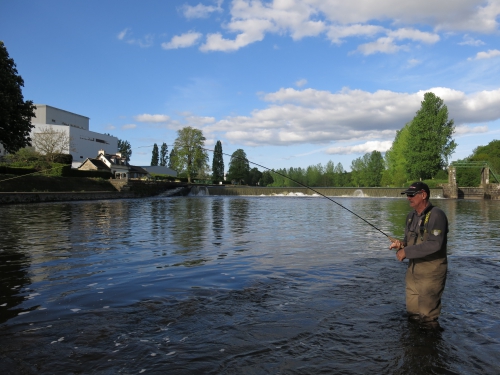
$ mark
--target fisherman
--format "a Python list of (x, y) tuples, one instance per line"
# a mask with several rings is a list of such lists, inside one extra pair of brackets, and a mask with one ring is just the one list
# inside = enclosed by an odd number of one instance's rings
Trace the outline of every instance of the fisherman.
[(396, 240), (390, 245), (390, 249), (397, 249), (396, 256), (399, 261), (403, 261), (405, 258), (409, 259), (405, 280), (406, 284), (406, 306), (409, 320), (419, 323), (424, 328), (430, 328), (439, 329), (438, 319), (441, 309), (441, 298), (445, 285), (447, 270), (447, 244), (448, 222), (446, 215), (442, 210), (434, 206), (429, 202), (430, 192), (428, 185), (422, 182), (415, 182), (406, 190), (401, 193), (406, 195), (410, 205), (414, 210), (409, 213), (406, 219), (405, 234), (403, 241)]

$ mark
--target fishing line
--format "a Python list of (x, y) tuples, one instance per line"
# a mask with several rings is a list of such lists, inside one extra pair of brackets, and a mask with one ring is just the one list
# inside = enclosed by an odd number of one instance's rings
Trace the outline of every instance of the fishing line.
[[(223, 155), (229, 156), (232, 158), (243, 160), (247, 162), (265, 169), (271, 172), (286, 178), (291, 181), (312, 191), (334, 203), (341, 207), (360, 219), (385, 236), (392, 242), (396, 242), (396, 239), (392, 237), (387, 234), (370, 222), (351, 210), (344, 206), (338, 202), (323, 194), (315, 189), (296, 180), (288, 176), (269, 168), (259, 164), (251, 161), (247, 159), (227, 154), (227, 153), (216, 151)], [(215, 150), (208, 149), (201, 147), (198, 148), (208, 151), (216, 152)]]

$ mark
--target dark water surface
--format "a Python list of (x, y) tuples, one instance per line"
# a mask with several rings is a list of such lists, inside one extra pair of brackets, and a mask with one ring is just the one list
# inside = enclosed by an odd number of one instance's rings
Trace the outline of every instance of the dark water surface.
[[(405, 321), (404, 278), (406, 263), (397, 262), (386, 238), (361, 220), (322, 197), (179, 197), (108, 201), (0, 206), (0, 374), (353, 374), (500, 374), (500, 201), (435, 200), (450, 218), (449, 271), (440, 321), (444, 332), (424, 332)], [(408, 204), (405, 199), (333, 198), (389, 234), (401, 237)]]

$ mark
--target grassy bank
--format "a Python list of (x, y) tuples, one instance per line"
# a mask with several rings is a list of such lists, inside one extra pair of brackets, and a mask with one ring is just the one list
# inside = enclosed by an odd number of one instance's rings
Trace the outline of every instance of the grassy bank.
[(0, 192), (70, 192), (93, 191), (117, 191), (108, 180), (98, 178), (66, 177), (57, 177), (30, 175), (20, 176), (4, 174), (0, 174)]

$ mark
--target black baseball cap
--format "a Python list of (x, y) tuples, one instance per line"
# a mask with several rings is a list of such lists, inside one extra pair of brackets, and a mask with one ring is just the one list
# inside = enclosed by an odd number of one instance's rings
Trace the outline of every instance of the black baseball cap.
[(427, 197), (430, 197), (430, 190), (427, 184), (426, 184), (422, 182), (419, 181), (412, 183), (410, 187), (406, 190), (401, 193), (401, 194), (405, 194), (414, 195), (419, 192), (421, 191), (425, 191), (427, 193)]

